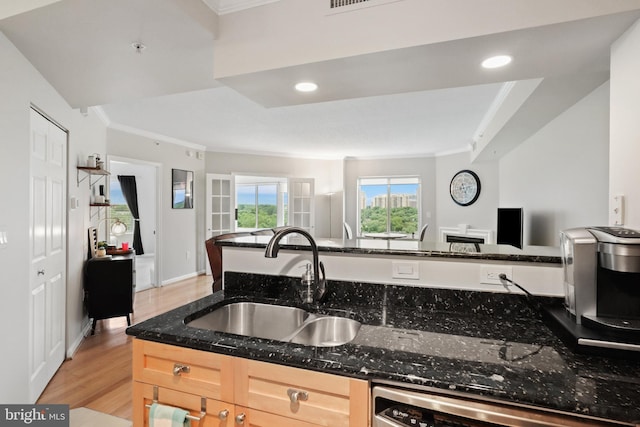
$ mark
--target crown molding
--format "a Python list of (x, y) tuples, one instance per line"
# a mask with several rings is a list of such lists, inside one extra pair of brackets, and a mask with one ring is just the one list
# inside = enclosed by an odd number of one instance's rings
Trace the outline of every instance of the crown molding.
[(144, 130), (133, 127), (112, 122), (108, 127), (110, 129), (116, 130), (148, 138), (154, 140), (174, 144), (201, 151), (206, 151), (206, 147), (203, 145), (190, 142), (168, 136)]
[(222, 15), (232, 13), (251, 8), (268, 4), (273, 3), (280, 0), (204, 0), (202, 1), (218, 15)]

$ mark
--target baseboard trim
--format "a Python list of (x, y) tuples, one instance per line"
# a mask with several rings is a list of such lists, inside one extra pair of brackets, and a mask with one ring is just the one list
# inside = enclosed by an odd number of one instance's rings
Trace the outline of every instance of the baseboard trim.
[(85, 338), (90, 333), (91, 325), (90, 321), (82, 328), (81, 332), (66, 350), (66, 359), (72, 359), (75, 354)]
[(200, 274), (198, 272), (194, 272), (189, 274), (172, 278), (164, 281), (163, 280), (161, 286), (169, 285), (172, 284), (188, 279), (195, 277), (196, 277)]

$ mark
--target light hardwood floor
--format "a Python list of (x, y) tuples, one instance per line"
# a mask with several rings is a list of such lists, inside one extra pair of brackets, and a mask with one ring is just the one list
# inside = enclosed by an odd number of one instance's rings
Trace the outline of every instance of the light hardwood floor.
[[(72, 359), (66, 360), (52, 379), (39, 399), (37, 404), (69, 404), (71, 409), (78, 407), (85, 407), (130, 420), (132, 419), (132, 337), (126, 335), (125, 330), (127, 326), (125, 317), (99, 321), (94, 335), (87, 336)], [(136, 294), (132, 322), (137, 323), (210, 294), (212, 277), (203, 275), (160, 288), (149, 289)]]

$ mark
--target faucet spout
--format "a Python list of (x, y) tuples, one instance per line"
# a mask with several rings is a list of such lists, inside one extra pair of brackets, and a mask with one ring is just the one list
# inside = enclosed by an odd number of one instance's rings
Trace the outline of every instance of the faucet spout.
[(313, 273), (314, 295), (314, 299), (318, 302), (322, 300), (326, 292), (326, 283), (324, 265), (319, 261), (319, 257), (317, 245), (312, 236), (304, 229), (296, 227), (285, 227), (278, 230), (270, 240), (267, 245), (265, 251), (265, 257), (270, 258), (276, 258), (280, 249), (279, 243), (284, 236), (295, 233), (304, 237), (309, 241), (313, 257)]

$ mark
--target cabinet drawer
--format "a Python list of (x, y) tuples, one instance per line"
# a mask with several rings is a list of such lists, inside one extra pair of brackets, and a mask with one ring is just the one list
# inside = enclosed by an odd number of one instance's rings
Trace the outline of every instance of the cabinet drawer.
[[(322, 426), (341, 427), (364, 427), (368, 425), (369, 401), (369, 387), (366, 381), (244, 359), (235, 359), (235, 403), (245, 407)], [(297, 390), (299, 398), (294, 403), (290, 395)]]
[(323, 427), (318, 425), (305, 422), (295, 419), (288, 418), (252, 409), (239, 406), (236, 406), (236, 414), (240, 416), (246, 416), (242, 424), (236, 424), (237, 426), (250, 427)]
[[(188, 410), (192, 416), (200, 418), (200, 421), (192, 420), (190, 422), (191, 427), (234, 427), (235, 416), (234, 406), (228, 403), (218, 401), (211, 399), (206, 399), (206, 415), (202, 418), (201, 407), (201, 397), (187, 393), (164, 388), (158, 386), (158, 403)], [(149, 427), (149, 409), (145, 405), (153, 403), (154, 391), (152, 385), (142, 383), (138, 382), (134, 382), (133, 386), (134, 424), (135, 427)], [(224, 416), (223, 411), (226, 411), (226, 417)]]
[(231, 357), (208, 352), (184, 348), (142, 340), (135, 339), (133, 343), (133, 375), (134, 381), (140, 381), (145, 383), (187, 392), (191, 394), (228, 402), (233, 402), (233, 369)]

